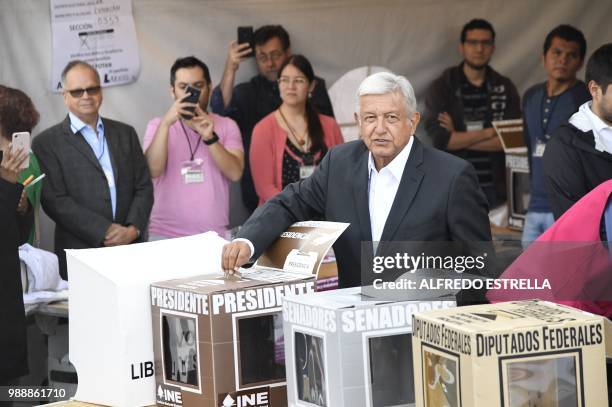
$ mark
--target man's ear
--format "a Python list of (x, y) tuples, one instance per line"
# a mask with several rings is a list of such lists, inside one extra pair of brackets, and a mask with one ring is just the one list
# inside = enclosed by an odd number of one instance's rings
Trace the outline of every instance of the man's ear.
[(354, 117), (356, 125), (358, 126), (360, 125), (359, 118), (358, 114), (355, 111), (354, 113)]
[(413, 128), (413, 136), (416, 132), (416, 129), (420, 121), (421, 116), (419, 112), (417, 111), (416, 111), (412, 114), (411, 121)]
[(597, 95), (598, 95), (598, 91), (600, 88), (600, 87), (594, 80), (590, 80), (587, 85), (588, 90), (591, 95), (592, 99), (595, 100)]

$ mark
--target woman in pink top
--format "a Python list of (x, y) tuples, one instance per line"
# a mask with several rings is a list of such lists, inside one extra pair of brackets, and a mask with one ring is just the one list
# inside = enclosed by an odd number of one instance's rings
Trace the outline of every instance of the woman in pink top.
[(334, 118), (316, 113), (310, 101), (310, 95), (315, 86), (314, 72), (309, 61), (303, 55), (293, 55), (279, 69), (279, 87), (282, 104), (278, 109), (265, 117), (254, 127), (250, 149), (250, 164), (255, 187), (260, 205), (281, 191), (287, 185), (309, 176), (330, 147), (344, 142), (339, 127)]

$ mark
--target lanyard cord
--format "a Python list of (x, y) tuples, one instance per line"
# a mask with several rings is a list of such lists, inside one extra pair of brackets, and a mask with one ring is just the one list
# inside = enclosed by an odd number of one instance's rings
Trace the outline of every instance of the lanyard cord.
[(293, 128), (289, 123), (283, 113), (280, 106), (278, 110), (281, 117), (283, 121), (289, 130), (294, 139), (298, 143), (301, 148), (300, 149), (305, 152), (309, 152), (309, 147), (307, 141), (309, 140), (308, 135), (308, 129), (302, 138), (298, 138)]
[(321, 151), (320, 150), (315, 153), (308, 152), (304, 152), (298, 149), (303, 156), (301, 157), (292, 150), (290, 146), (286, 143), (284, 151), (295, 161), (301, 166), (309, 166), (314, 165), (319, 159), (321, 155)]
[(191, 157), (190, 161), (194, 162), (194, 158), (201, 143), (200, 144), (201, 139), (202, 138), (198, 137), (198, 142), (197, 140), (195, 150), (192, 149), (188, 134), (186, 130), (182, 121), (183, 120), (179, 120), (181, 126), (183, 130), (185, 136), (188, 143), (190, 153), (190, 157)]

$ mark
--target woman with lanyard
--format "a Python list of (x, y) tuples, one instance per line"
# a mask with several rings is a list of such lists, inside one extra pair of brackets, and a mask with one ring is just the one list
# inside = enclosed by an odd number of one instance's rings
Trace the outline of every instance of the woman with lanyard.
[(278, 193), (289, 184), (310, 176), (329, 148), (343, 142), (339, 126), (333, 118), (317, 113), (310, 102), (310, 95), (315, 86), (315, 75), (310, 63), (303, 55), (293, 55), (279, 69), (279, 88), (282, 104), (278, 109), (262, 119), (253, 130), (250, 151), (250, 162), (253, 179), (260, 205)]

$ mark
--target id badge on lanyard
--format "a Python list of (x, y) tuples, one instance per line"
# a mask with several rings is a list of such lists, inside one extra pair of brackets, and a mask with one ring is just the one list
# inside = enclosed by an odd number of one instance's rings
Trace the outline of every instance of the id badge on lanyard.
[(299, 172), (300, 178), (300, 180), (310, 177), (314, 171), (315, 167), (315, 165), (310, 165), (300, 164)]
[(186, 161), (182, 163), (181, 168), (181, 174), (184, 184), (189, 184), (200, 183), (204, 182), (203, 160), (201, 158), (197, 158), (191, 161)]
[(484, 123), (481, 121), (467, 121), (465, 122), (466, 126), (466, 130), (469, 131), (473, 131), (482, 130), (484, 127)]
[(544, 154), (546, 145), (543, 141), (539, 140), (537, 140), (536, 143), (536, 145), (532, 155), (533, 155), (534, 158), (542, 158)]

